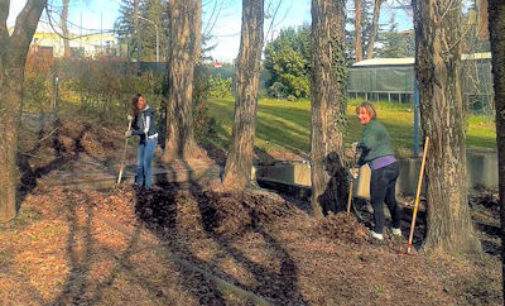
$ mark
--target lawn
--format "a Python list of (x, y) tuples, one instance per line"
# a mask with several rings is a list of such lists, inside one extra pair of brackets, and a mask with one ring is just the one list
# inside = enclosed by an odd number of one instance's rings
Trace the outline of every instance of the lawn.
[[(296, 101), (292, 102), (284, 100), (266, 99), (260, 99), (259, 104), (257, 118), (256, 146), (259, 150), (268, 152), (275, 151), (290, 151), (304, 155), (309, 153), (310, 146), (310, 101)], [(404, 157), (413, 155), (414, 133), (413, 122), (414, 114), (411, 104), (393, 104), (386, 102), (375, 102), (379, 119), (385, 124), (391, 136), (398, 155)], [(493, 117), (480, 115), (470, 115), (468, 119), (467, 142), (467, 147), (496, 148), (496, 135)], [(226, 148), (230, 138), (234, 104), (233, 97), (224, 99), (211, 99), (209, 107), (210, 116), (215, 118), (217, 122), (217, 138), (211, 140), (216, 145)], [(348, 126), (345, 136), (346, 147), (361, 138), (362, 128), (356, 118), (354, 110), (359, 101), (349, 100), (347, 110)]]

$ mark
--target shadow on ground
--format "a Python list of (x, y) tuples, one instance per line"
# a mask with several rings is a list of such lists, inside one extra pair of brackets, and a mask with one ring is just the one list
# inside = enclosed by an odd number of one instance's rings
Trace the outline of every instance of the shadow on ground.
[[(160, 182), (158, 188), (150, 192), (142, 191), (137, 192), (136, 213), (139, 219), (164, 243), (167, 252), (173, 252), (193, 264), (234, 286), (276, 303), (306, 304), (297, 286), (297, 269), (293, 260), (272, 234), (267, 232), (261, 225), (257, 212), (250, 202), (251, 198), (246, 198), (241, 194), (208, 192), (190, 176), (188, 184), (184, 186), (176, 183), (170, 183), (170, 178)], [(181, 275), (184, 284), (197, 298), (201, 305), (227, 305), (227, 297), (205, 274), (188, 271)], [(280, 262), (280, 270), (275, 270), (267, 264), (261, 264), (252, 260), (247, 253), (247, 249), (238, 249), (233, 244), (252, 232), (260, 235), (275, 258), (274, 260)], [(248, 273), (254, 280), (255, 286), (245, 284), (218, 265), (224, 258), (229, 258)], [(203, 260), (195, 251), (194, 244), (203, 241), (215, 245), (218, 250), (215, 258), (209, 261)], [(224, 224), (223, 213), (231, 209), (238, 210), (247, 215), (247, 221), (240, 224)], [(186, 164), (186, 171), (192, 173), (191, 165)], [(187, 218), (193, 214), (193, 219)], [(181, 211), (185, 212), (183, 217)], [(182, 186), (184, 191), (180, 191)]]

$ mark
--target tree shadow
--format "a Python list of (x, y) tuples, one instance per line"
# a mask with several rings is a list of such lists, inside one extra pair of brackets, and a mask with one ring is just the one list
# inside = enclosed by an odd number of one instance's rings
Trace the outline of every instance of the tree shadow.
[[(138, 219), (163, 242), (163, 247), (167, 252), (182, 253), (185, 260), (202, 265), (204, 265), (192, 252), (189, 246), (184, 238), (179, 236), (177, 225), (177, 219), (179, 206), (185, 203), (178, 203), (182, 200), (177, 197), (177, 192), (181, 190), (184, 186), (176, 181), (174, 174), (166, 174), (174, 177), (168, 177), (158, 176), (156, 183), (157, 188), (149, 190), (139, 190), (136, 194), (136, 198), (135, 211)], [(183, 265), (178, 266), (185, 273), (181, 273), (181, 281), (182, 285), (195, 295), (201, 305), (226, 305), (225, 300), (215, 284), (208, 280), (202, 274), (189, 269)], [(167, 168), (173, 168), (169, 166)]]
[[(163, 297), (168, 298), (153, 285), (144, 277), (135, 273), (128, 263), (132, 255), (136, 254), (138, 245), (141, 241), (140, 233), (142, 228), (140, 224), (136, 224), (133, 233), (124, 232), (119, 227), (114, 228), (132, 238), (119, 256), (117, 251), (98, 242), (93, 239), (93, 223), (95, 219), (102, 219), (93, 213), (94, 204), (89, 202), (85, 192), (81, 192), (81, 196), (84, 196), (85, 214), (85, 225), (79, 225), (77, 209), (79, 206), (74, 203), (70, 203), (66, 205), (66, 215), (69, 226), (69, 231), (67, 239), (67, 256), (69, 269), (70, 273), (66, 280), (61, 294), (50, 303), (52, 305), (86, 305), (101, 304), (106, 290), (111, 287), (120, 276), (125, 273), (145, 290), (152, 295), (158, 298)], [(91, 275), (92, 265), (97, 262), (94, 256), (98, 252), (103, 252), (109, 257), (115, 259), (115, 265), (109, 272), (109, 276), (99, 283), (95, 282)], [(83, 243), (78, 243), (81, 238)]]
[[(220, 209), (218, 203), (214, 199), (203, 197), (199, 198), (203, 200), (198, 201), (202, 217), (202, 226), (206, 230), (208, 237), (212, 238), (222, 248), (230, 255), (253, 276), (258, 285), (253, 287), (242, 286), (237, 280), (233, 280), (238, 286), (266, 297), (275, 302), (293, 304), (307, 304), (297, 285), (297, 268), (295, 263), (287, 251), (282, 248), (280, 243), (260, 225), (260, 219), (256, 210), (250, 208), (246, 203), (242, 202), (242, 209), (250, 210), (248, 213), (251, 221), (250, 225), (234, 235), (233, 237), (227, 237), (216, 233), (215, 230), (220, 224), (217, 220), (216, 212)], [(281, 263), (279, 271), (274, 271), (266, 265), (261, 264), (253, 261), (245, 255), (245, 250), (238, 249), (232, 245), (235, 240), (238, 240), (249, 232), (259, 233), (266, 243), (270, 253), (276, 254)]]
[(253, 209), (242, 200), (242, 207), (236, 209), (245, 209), (250, 211), (248, 212), (251, 222), (249, 230), (261, 234), (267, 244), (269, 249), (273, 249), (278, 258), (281, 262), (281, 267), (279, 272), (273, 271), (265, 265), (254, 262), (245, 255), (243, 250), (239, 250), (232, 246), (232, 242), (241, 238), (247, 231), (243, 231), (231, 239), (216, 233), (215, 230), (219, 225), (217, 213), (220, 209), (217, 199), (227, 195), (219, 194), (212, 196), (203, 190), (202, 186), (198, 182), (191, 180), (191, 192), (193, 196), (197, 201), (201, 218), (201, 225), (206, 232), (208, 237), (214, 241), (230, 255), (234, 258), (236, 262), (246, 269), (249, 273), (253, 275), (258, 284), (256, 287), (251, 287), (245, 286), (232, 276), (226, 275), (228, 279), (236, 285), (246, 290), (254, 292), (273, 300), (289, 301), (306, 304), (297, 285), (297, 267), (287, 251), (282, 248), (277, 240), (263, 229), (260, 225), (260, 220), (257, 211)]
[[(152, 195), (140, 194), (137, 198), (136, 212), (139, 219), (160, 239), (167, 250), (180, 254), (187, 261), (203, 268), (236, 287), (261, 295), (272, 300), (283, 301), (289, 300), (294, 304), (306, 304), (297, 286), (297, 269), (294, 261), (275, 238), (259, 225), (259, 217), (255, 211), (248, 212), (253, 225), (249, 230), (259, 233), (264, 239), (270, 249), (281, 263), (280, 271), (273, 271), (266, 265), (258, 264), (247, 257), (244, 252), (231, 245), (235, 240), (220, 236), (214, 231), (219, 225), (217, 214), (220, 208), (218, 198), (230, 196), (226, 193), (217, 193), (206, 191), (198, 181), (194, 179), (194, 173), (190, 164), (184, 163), (189, 178), (186, 186), (181, 186), (187, 190), (186, 196), (178, 194), (181, 187), (180, 183), (164, 182), (157, 183), (164, 188), (151, 190)], [(184, 208), (184, 200), (196, 201), (199, 213), (196, 217), (206, 236), (216, 243), (225, 255), (217, 256), (231, 256), (239, 265), (247, 270), (255, 279), (258, 285), (250, 286), (242, 284), (240, 280), (223, 270), (219, 265), (219, 258), (211, 262), (204, 261), (197, 256), (191, 246), (192, 238), (178, 228), (185, 224), (178, 224), (178, 211)], [(224, 293), (204, 275), (192, 271), (181, 275), (183, 285), (188, 287), (202, 305), (223, 305), (227, 303)], [(233, 239), (238, 239), (247, 232), (243, 232)], [(236, 209), (246, 209), (247, 205), (241, 204), (246, 206)], [(188, 269), (181, 265), (182, 270)]]
[(84, 233), (84, 254), (81, 260), (77, 249), (76, 251), (79, 231), (79, 223), (75, 203), (69, 203), (66, 207), (67, 221), (69, 225), (69, 233), (67, 239), (67, 248), (66, 248), (69, 264), (70, 273), (65, 283), (64, 287), (60, 296), (55, 299), (55, 304), (59, 305), (70, 304), (81, 304), (86, 301), (82, 300), (88, 286), (89, 274), (91, 267), (91, 255), (94, 243), (92, 238), (91, 225), (93, 217), (93, 212), (92, 205), (87, 205), (86, 210), (86, 224), (83, 229)]

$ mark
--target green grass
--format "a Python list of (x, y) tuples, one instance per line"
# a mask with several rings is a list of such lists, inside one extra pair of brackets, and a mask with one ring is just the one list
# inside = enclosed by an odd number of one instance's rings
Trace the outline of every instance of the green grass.
[[(310, 101), (300, 101), (292, 102), (284, 100), (266, 99), (260, 99), (257, 116), (256, 145), (257, 149), (267, 152), (278, 151), (290, 151), (308, 154), (310, 142)], [(405, 157), (413, 155), (413, 119), (414, 115), (412, 107), (407, 104), (402, 104), (382, 102), (375, 102), (378, 117), (386, 126), (399, 156)], [(218, 123), (216, 139), (211, 139), (212, 142), (220, 147), (227, 148), (231, 134), (231, 129), (233, 117), (234, 101), (232, 97), (224, 99), (211, 99), (209, 107), (210, 116), (214, 117)], [(485, 116), (469, 116), (467, 131), (467, 143), (468, 147), (496, 148), (496, 137), (493, 117)], [(361, 138), (362, 127), (357, 120), (354, 110), (359, 101), (355, 100), (349, 100), (347, 110), (348, 127), (344, 139), (347, 146)]]

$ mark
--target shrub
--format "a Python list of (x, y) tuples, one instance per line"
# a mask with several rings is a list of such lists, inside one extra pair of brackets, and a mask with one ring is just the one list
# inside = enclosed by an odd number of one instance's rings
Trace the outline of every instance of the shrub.
[[(210, 76), (209, 68), (201, 64), (195, 69), (195, 72), (193, 86), (193, 120), (195, 137), (199, 140), (202, 141), (210, 137), (216, 137), (217, 123), (214, 118), (210, 117), (208, 113), (208, 98), (212, 92), (213, 93), (219, 92), (224, 95), (226, 86), (220, 86), (220, 91), (214, 91), (212, 90), (215, 80), (222, 80), (217, 82), (222, 85), (229, 81), (219, 78), (214, 78)], [(230, 89), (231, 87), (231, 78), (229, 78)], [(225, 95), (220, 97), (226, 97)]]
[(286, 94), (286, 88), (284, 84), (280, 82), (275, 82), (270, 86), (268, 90), (268, 94), (272, 97), (279, 99), (285, 98)]
[(53, 82), (54, 75), (53, 72), (53, 64), (52, 57), (50, 57), (46, 54), (42, 53), (36, 53), (31, 49), (28, 55), (27, 62), (25, 66), (24, 91), (23, 94), (23, 107), (25, 111), (32, 112), (47, 112), (51, 111), (51, 102)]
[(223, 98), (232, 96), (232, 78), (227, 78), (223, 79), (219, 74), (217, 77), (208, 76), (208, 96), (210, 97), (219, 98)]

